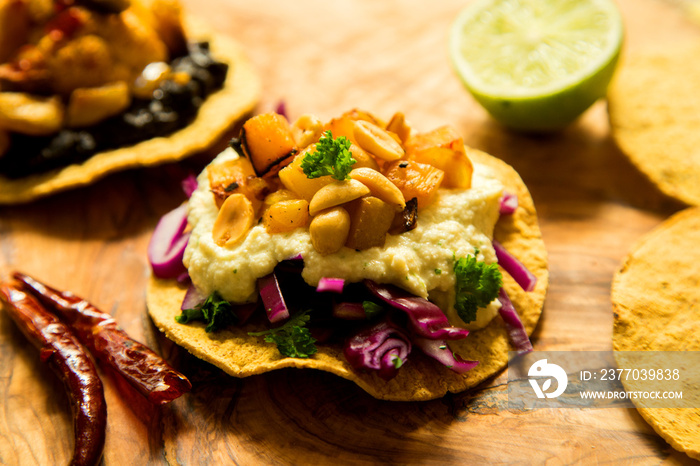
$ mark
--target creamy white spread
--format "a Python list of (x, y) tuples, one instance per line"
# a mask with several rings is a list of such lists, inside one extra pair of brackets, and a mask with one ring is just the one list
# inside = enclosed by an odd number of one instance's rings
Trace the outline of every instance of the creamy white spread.
[[(491, 243), (494, 227), (499, 215), (499, 202), (504, 187), (487, 166), (475, 164), (471, 189), (463, 190), (440, 189), (436, 201), (419, 211), (416, 229), (397, 235), (387, 235), (385, 246), (358, 251), (344, 247), (336, 253), (324, 256), (318, 253), (311, 244), (308, 229), (300, 228), (288, 233), (269, 234), (261, 223), (252, 227), (245, 239), (237, 244), (224, 247), (217, 245), (212, 236), (212, 229), (218, 213), (205, 169), (198, 177), (198, 188), (190, 198), (188, 220), (193, 229), (184, 257), (184, 262), (194, 285), (206, 295), (217, 290), (224, 299), (234, 302), (249, 302), (257, 299), (256, 280), (272, 272), (280, 261), (300, 255), (304, 258), (303, 278), (309, 285), (316, 286), (321, 277), (342, 278), (352, 283), (367, 279), (396, 285), (418, 296), (431, 299), (443, 309), (453, 325), (474, 329), (483, 327), (494, 317), (500, 306), (498, 299), (479, 311), (476, 321), (466, 324), (458, 317), (453, 307), (455, 278), (453, 271), (454, 259), (474, 254), (475, 248), (479, 251), (477, 259), (491, 264), (497, 260)], [(234, 150), (229, 148), (222, 152), (212, 163), (219, 163), (239, 156)]]

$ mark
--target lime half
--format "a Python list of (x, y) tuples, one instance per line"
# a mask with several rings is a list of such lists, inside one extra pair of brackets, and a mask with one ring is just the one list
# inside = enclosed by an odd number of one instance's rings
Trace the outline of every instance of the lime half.
[(477, 101), (497, 120), (509, 127), (521, 130), (547, 131), (562, 128), (574, 120), (598, 99), (604, 96), (618, 60), (623, 40), (622, 18), (615, 4), (610, 0), (478, 0), (465, 8), (454, 22), (450, 36), (450, 55), (456, 72)]

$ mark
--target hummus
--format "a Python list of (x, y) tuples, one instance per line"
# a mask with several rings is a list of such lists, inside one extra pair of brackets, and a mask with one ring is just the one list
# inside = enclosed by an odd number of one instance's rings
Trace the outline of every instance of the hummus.
[[(300, 255), (304, 258), (303, 278), (309, 285), (316, 286), (322, 277), (342, 278), (352, 283), (367, 279), (396, 285), (418, 296), (431, 299), (444, 310), (452, 324), (473, 329), (485, 326), (497, 312), (501, 304), (496, 300), (478, 313), (477, 320), (467, 325), (457, 316), (453, 306), (455, 298), (453, 265), (454, 259), (473, 254), (478, 249), (477, 259), (489, 263), (497, 262), (491, 242), (495, 224), (499, 217), (499, 203), (504, 188), (492, 170), (486, 166), (475, 163), (471, 189), (441, 189), (435, 202), (419, 211), (417, 228), (399, 235), (388, 235), (384, 248), (375, 247), (360, 251), (344, 247), (334, 254), (322, 255), (313, 248), (307, 228), (299, 228), (291, 232), (269, 234), (261, 223), (252, 227), (243, 241), (228, 247), (218, 246), (212, 237), (212, 228), (219, 212), (211, 193), (206, 169), (199, 176), (197, 189), (190, 198), (188, 220), (193, 229), (184, 257), (184, 263), (196, 288), (206, 295), (218, 291), (224, 299), (233, 302), (248, 302), (257, 300), (256, 280), (272, 272), (280, 261)], [(227, 148), (212, 163), (219, 163), (239, 157), (233, 149)]]

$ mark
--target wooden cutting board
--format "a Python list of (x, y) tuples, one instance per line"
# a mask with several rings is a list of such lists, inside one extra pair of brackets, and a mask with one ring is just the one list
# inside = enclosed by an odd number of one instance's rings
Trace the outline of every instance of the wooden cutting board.
[[(150, 408), (105, 377), (109, 417), (104, 464), (323, 464), (516, 462), (561, 464), (608, 462), (633, 464), (684, 463), (690, 459), (672, 450), (632, 409), (560, 409), (512, 412), (504, 408), (506, 374), (502, 374), (475, 390), (422, 404), (375, 401), (351, 383), (319, 371), (287, 370), (240, 380), (196, 360), (159, 336), (146, 316), (143, 291), (149, 272), (145, 248), (158, 218), (184, 200), (178, 181), (188, 173), (200, 171), (217, 149), (181, 163), (115, 174), (91, 186), (25, 205), (0, 208), (0, 275), (19, 269), (60, 288), (73, 290), (112, 314), (131, 335), (156, 346), (193, 380), (193, 392), (162, 409)], [(536, 350), (611, 350), (612, 317), (609, 293), (612, 275), (636, 240), (682, 206), (664, 197), (624, 158), (610, 137), (605, 102), (597, 103), (580, 121), (559, 134), (536, 137), (510, 133), (493, 123), (462, 88), (451, 69), (447, 54), (448, 27), (465, 0), (341, 1), (224, 0), (186, 1), (186, 9), (209, 21), (213, 29), (233, 36), (244, 45), (261, 74), (265, 94), (258, 110), (268, 110), (283, 100), (292, 118), (308, 111), (326, 119), (357, 106), (386, 117), (401, 109), (418, 129), (427, 130), (450, 122), (469, 144), (503, 159), (517, 169), (533, 193), (550, 259), (551, 283), (542, 319), (533, 339)], [(68, 399), (59, 380), (39, 362), (38, 352), (29, 345), (4, 313), (0, 317), (0, 464), (66, 464), (72, 453), (72, 421)], [(700, 37), (700, 29), (689, 22), (675, 5), (657, 0), (619, 0), (627, 27), (626, 55), (657, 47), (669, 48)]]

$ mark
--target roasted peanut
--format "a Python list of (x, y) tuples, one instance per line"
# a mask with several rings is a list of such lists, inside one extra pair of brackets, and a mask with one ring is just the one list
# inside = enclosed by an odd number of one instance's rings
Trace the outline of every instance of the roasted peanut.
[(291, 128), (293, 136), (298, 148), (302, 149), (317, 142), (321, 137), (323, 133), (323, 124), (317, 117), (307, 114), (298, 118), (293, 124)]
[(349, 179), (350, 180), (335, 181), (324, 186), (315, 193), (309, 204), (309, 214), (314, 215), (325, 209), (340, 205), (358, 198), (370, 193), (369, 188), (357, 180)]
[(353, 169), (349, 175), (353, 179), (359, 181), (367, 187), (372, 195), (393, 206), (397, 211), (401, 211), (405, 206), (405, 200), (401, 190), (382, 174), (378, 171), (362, 167)]
[(244, 194), (234, 194), (225, 199), (220, 209), (213, 227), (212, 234), (215, 241), (219, 246), (231, 246), (243, 239), (248, 231), (252, 227), (254, 220), (254, 210), (252, 204)]
[(353, 134), (359, 146), (373, 155), (378, 158), (389, 162), (400, 159), (406, 154), (403, 147), (385, 130), (376, 125), (366, 121), (359, 120), (354, 122)]
[(403, 112), (396, 112), (393, 116), (387, 125), (386, 130), (397, 135), (401, 142), (404, 143), (409, 139), (411, 132), (411, 128), (406, 121)]
[(316, 251), (324, 255), (331, 254), (340, 250), (347, 240), (350, 227), (350, 217), (347, 211), (341, 207), (334, 207), (319, 213), (312, 219), (309, 227), (309, 231), (311, 242)]

